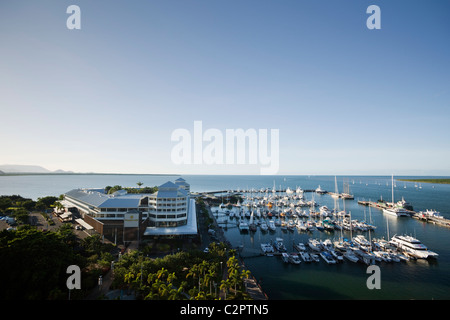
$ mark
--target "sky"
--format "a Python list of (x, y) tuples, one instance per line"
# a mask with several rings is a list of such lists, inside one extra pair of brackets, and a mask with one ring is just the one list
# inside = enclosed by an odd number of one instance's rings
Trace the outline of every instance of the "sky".
[[(214, 129), (225, 137), (226, 130), (279, 130), (278, 174), (357, 174), (450, 175), (450, 40), (450, 2), (446, 0), (420, 1), (338, 0), (265, 0), (63, 1), (5, 1), (0, 2), (0, 164), (40, 165), (50, 170), (60, 169), (81, 172), (212, 174), (261, 174), (262, 161), (226, 164), (176, 164), (171, 153), (178, 142), (170, 139), (175, 129), (186, 129), (194, 140), (194, 121), (201, 121), (203, 130)], [(66, 22), (71, 15), (65, 12), (70, 4), (79, 6), (81, 13), (81, 29), (68, 30)], [(368, 30), (366, 22), (371, 15), (365, 12), (371, 4), (381, 8), (381, 29)], [(203, 150), (211, 142), (203, 141)]]

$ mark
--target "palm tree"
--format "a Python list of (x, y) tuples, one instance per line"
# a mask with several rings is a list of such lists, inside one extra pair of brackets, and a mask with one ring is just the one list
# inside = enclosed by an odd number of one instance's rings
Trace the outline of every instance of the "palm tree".
[(215, 278), (217, 274), (214, 269), (210, 269), (209, 268), (208, 273), (206, 273), (204, 277), (205, 284), (206, 286), (209, 282), (210, 288), (210, 296), (212, 293), (212, 283)]
[(234, 285), (235, 296), (237, 291), (237, 286), (240, 282), (241, 284), (241, 278), (237, 269), (236, 269), (230, 274), (229, 278), (231, 282), (232, 285)]
[(139, 188), (144, 184), (142, 182), (138, 182), (136, 183), (139, 187)]
[(229, 279), (225, 279), (227, 280), (222, 280), (220, 285), (219, 289), (224, 291), (225, 297), (225, 301), (226, 299), (226, 295), (228, 291), (228, 290), (230, 287), (230, 283)]
[(186, 276), (186, 280), (188, 277), (192, 277), (193, 279), (193, 285), (194, 287), (195, 279), (199, 274), (199, 266), (196, 264), (189, 269), (189, 270)]
[(242, 280), (246, 279), (244, 278), (248, 279), (251, 273), (249, 270), (242, 270), (241, 275)]
[(160, 279), (166, 277), (167, 277), (168, 273), (168, 270), (163, 267), (162, 269), (161, 267), (161, 269), (157, 271), (156, 275), (158, 279)]

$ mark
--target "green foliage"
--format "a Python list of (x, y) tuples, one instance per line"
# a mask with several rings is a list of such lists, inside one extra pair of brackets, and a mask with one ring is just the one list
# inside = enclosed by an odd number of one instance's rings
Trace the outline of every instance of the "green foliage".
[(126, 193), (135, 194), (150, 194), (154, 193), (158, 191), (158, 187), (142, 187), (141, 189), (142, 183), (138, 183), (139, 187), (140, 188), (123, 188), (123, 187), (119, 185), (111, 186), (106, 186), (104, 191), (108, 194), (112, 194), (117, 191), (121, 190), (125, 190), (128, 192)]
[(0, 290), (0, 299), (46, 299), (50, 298), (50, 292), (55, 297), (55, 289), (64, 290), (66, 278), (66, 270), (67, 266), (78, 263), (79, 261), (71, 248), (65, 244), (60, 234), (53, 232), (43, 232), (31, 227), (27, 226), (18, 229), (17, 231), (4, 231), (0, 232), (0, 274), (2, 274), (2, 290)]
[[(82, 270), (82, 290), (73, 290), (72, 298), (81, 298), (95, 285), (99, 275), (107, 271), (113, 258), (111, 252), (112, 246), (102, 244), (100, 237), (89, 237), (82, 241), (77, 239), (70, 225), (63, 225), (58, 231), (41, 231), (34, 227), (28, 226), (23, 226), (14, 231), (0, 231), (0, 274), (2, 275), (0, 295), (0, 300), (22, 300), (67, 299), (67, 292), (66, 281), (68, 276), (66, 272), (68, 265), (78, 265)], [(89, 260), (94, 254), (97, 259)]]
[(0, 212), (3, 213), (11, 212), (19, 208), (23, 208), (27, 210), (28, 211), (30, 211), (34, 209), (36, 203), (31, 199), (24, 198), (18, 195), (13, 195), (9, 196), (5, 195), (1, 195), (3, 196), (0, 196)]
[(242, 270), (240, 265), (234, 256), (229, 256), (230, 250), (222, 243), (210, 245), (210, 252), (206, 254), (200, 251), (180, 252), (160, 258), (152, 259), (145, 257), (137, 251), (124, 255), (115, 265), (113, 286), (117, 288), (127, 288), (135, 291), (139, 299), (185, 299), (204, 300), (224, 298), (229, 299), (248, 299), (243, 283), (243, 279), (248, 276), (248, 271)]

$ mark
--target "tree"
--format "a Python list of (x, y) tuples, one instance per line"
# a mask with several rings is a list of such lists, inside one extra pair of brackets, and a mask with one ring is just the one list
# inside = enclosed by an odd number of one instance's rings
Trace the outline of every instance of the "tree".
[(24, 208), (17, 208), (12, 215), (18, 222), (24, 224), (28, 223), (29, 216), (29, 212)]
[(55, 232), (44, 232), (29, 226), (24, 226), (15, 231), (4, 231), (0, 232), (0, 274), (4, 275), (2, 278), (2, 287), (0, 291), (0, 300), (10, 299), (15, 300), (53, 299), (62, 298), (58, 293), (67, 292), (66, 281), (67, 277), (66, 270), (67, 266), (74, 264), (83, 267), (82, 259), (75, 254), (72, 247), (67, 245), (59, 234)]
[(38, 210), (44, 210), (52, 207), (54, 204), (58, 199), (57, 197), (51, 196), (46, 196), (48, 197), (39, 198), (35, 206)]
[(227, 280), (222, 280), (219, 288), (221, 291), (222, 289), (225, 295), (225, 299), (226, 301), (226, 296), (228, 291), (230, 287), (230, 283), (229, 279), (225, 279)]
[(0, 196), (0, 211), (4, 211), (3, 212), (8, 208), (11, 207), (13, 203), (11, 199), (7, 197), (2, 196), (1, 198)]

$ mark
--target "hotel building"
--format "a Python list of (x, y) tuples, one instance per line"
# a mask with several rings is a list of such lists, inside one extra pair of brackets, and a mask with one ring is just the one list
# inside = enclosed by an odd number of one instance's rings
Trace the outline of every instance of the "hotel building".
[(116, 242), (122, 242), (141, 240), (143, 236), (185, 236), (197, 234), (197, 224), (195, 204), (195, 200), (190, 198), (190, 186), (184, 179), (180, 178), (173, 182), (169, 181), (159, 186), (158, 191), (152, 194), (130, 194), (125, 190), (120, 190), (108, 195), (104, 189), (74, 189), (65, 194), (63, 205), (67, 208), (76, 208), (80, 216), (76, 221), (88, 229), (93, 229)]

